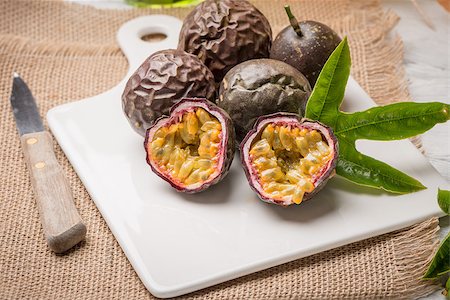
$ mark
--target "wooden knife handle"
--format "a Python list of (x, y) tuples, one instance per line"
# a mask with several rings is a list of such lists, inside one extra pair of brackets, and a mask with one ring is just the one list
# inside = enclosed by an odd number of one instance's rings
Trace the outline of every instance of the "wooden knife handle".
[(47, 132), (38, 132), (21, 135), (21, 140), (24, 153), (28, 168), (31, 176), (31, 180), (35, 193), (36, 200), (46, 239), (49, 246), (54, 252), (59, 253), (66, 251), (84, 239), (86, 234), (86, 227), (83, 223), (74, 204), (72, 194), (67, 180), (64, 175), (61, 167), (57, 161), (54, 153), (52, 139), (51, 135)]

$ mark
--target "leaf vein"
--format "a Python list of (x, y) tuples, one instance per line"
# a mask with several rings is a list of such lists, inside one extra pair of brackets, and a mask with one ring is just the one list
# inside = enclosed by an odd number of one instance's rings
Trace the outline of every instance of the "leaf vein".
[[(343, 54), (342, 51), (341, 51), (339, 55), (339, 59), (336, 62), (333, 67), (333, 70), (331, 78), (334, 78), (334, 75), (336, 71), (337, 67), (338, 64), (340, 59)], [(324, 101), (321, 107), (321, 109), (318, 116), (317, 115), (317, 120), (321, 121), (321, 117), (324, 109), (323, 109), (326, 103), (326, 101)], [(330, 88), (333, 82), (330, 80), (328, 85), (327, 86), (326, 91), (326, 95), (324, 98), (325, 100), (326, 98), (327, 100), (330, 89)]]
[(365, 123), (359, 126), (355, 126), (347, 128), (340, 130), (335, 131), (336, 135), (337, 134), (343, 133), (351, 131), (355, 129), (362, 128), (368, 126), (396, 121), (420, 117), (433, 115), (439, 112), (440, 110), (438, 111), (425, 114), (421, 114), (413, 115), (406, 117), (400, 117), (386, 120), (374, 121), (373, 122)]
[(359, 164), (353, 161), (351, 161), (346, 159), (345, 158), (346, 162), (353, 164), (353, 165), (361, 167), (361, 169), (369, 171), (375, 171), (375, 174), (377, 174), (382, 177), (388, 179), (392, 179), (390, 180), (394, 183), (399, 182), (409, 186), (412, 186), (419, 187), (418, 185), (414, 185), (408, 182), (397, 179), (384, 174), (375, 169), (372, 169), (365, 166)]

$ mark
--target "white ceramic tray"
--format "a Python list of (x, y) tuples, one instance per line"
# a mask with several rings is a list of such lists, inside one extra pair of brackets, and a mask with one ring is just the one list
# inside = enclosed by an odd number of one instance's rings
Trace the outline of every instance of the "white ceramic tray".
[[(428, 189), (420, 192), (400, 196), (357, 186), (337, 177), (332, 179), (324, 190), (315, 198), (298, 206), (283, 208), (261, 202), (248, 186), (238, 159), (234, 160), (230, 173), (221, 183), (200, 194), (188, 195), (176, 192), (164, 181), (152, 173), (146, 162), (142, 138), (132, 130), (122, 112), (120, 99), (126, 79), (113, 89), (100, 95), (54, 108), (46, 115), (51, 129), (143, 283), (152, 294), (158, 297), (171, 297), (190, 292), (299, 258), (408, 226), (427, 218), (441, 215), (436, 199), (437, 187), (448, 188), (447, 183), (431, 166), (426, 159), (409, 141), (383, 142), (362, 141), (357, 144), (359, 149), (400, 169), (420, 180)], [(176, 47), (180, 21), (168, 16), (151, 16), (135, 19), (123, 25), (118, 34), (118, 41), (130, 64), (129, 76), (149, 54), (160, 49)], [(364, 109), (376, 105), (354, 80), (350, 79), (346, 91), (344, 107), (348, 111)], [(164, 32), (169, 38), (159, 43), (144, 43), (139, 37), (153, 32)]]

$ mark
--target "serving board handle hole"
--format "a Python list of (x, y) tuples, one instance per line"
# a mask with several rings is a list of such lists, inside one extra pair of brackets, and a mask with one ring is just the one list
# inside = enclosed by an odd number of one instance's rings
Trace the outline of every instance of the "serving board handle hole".
[[(178, 18), (166, 15), (150, 15), (148, 16), (144, 16), (133, 19), (123, 24), (118, 31), (117, 36), (117, 40), (121, 49), (125, 55), (129, 63), (129, 70), (126, 78), (128, 78), (142, 63), (146, 58), (155, 52), (166, 49), (173, 49), (178, 42), (179, 33), (182, 25), (182, 23)], [(158, 41), (147, 41), (143, 39), (147, 36), (164, 36), (166, 37)]]

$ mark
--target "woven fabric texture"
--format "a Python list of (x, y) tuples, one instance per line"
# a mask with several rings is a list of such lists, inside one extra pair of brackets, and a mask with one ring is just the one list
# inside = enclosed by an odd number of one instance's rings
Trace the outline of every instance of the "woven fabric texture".
[[(12, 71), (20, 73), (35, 94), (42, 116), (54, 106), (101, 93), (117, 84), (126, 73), (127, 63), (115, 41), (115, 33), (122, 23), (136, 16), (155, 13), (164, 13), (183, 18), (189, 9), (151, 10), (99, 10), (86, 6), (63, 3), (59, 1), (13, 0), (0, 0), (0, 240), (0, 299), (148, 299), (153, 298), (140, 281), (60, 148), (55, 144), (56, 154), (72, 187), (76, 205), (88, 228), (87, 240), (64, 255), (54, 255), (45, 244), (37, 210), (9, 101)], [(436, 282), (419, 280), (437, 246), (438, 221), (431, 219), (404, 230), (376, 237), (269, 269), (184, 296), (188, 299), (341, 299), (412, 298), (427, 294), (436, 289)], [(262, 0), (253, 2), (270, 20), (275, 34), (288, 24), (282, 6), (287, 2), (299, 13), (298, 18), (319, 20), (333, 27), (342, 35), (348, 36), (353, 58), (352, 74), (376, 102), (383, 103), (394, 101), (407, 101), (409, 96), (402, 66), (402, 44), (399, 38), (388, 35), (398, 19), (394, 14), (382, 10), (378, 1), (323, 0), (308, 1), (281, 1)]]

